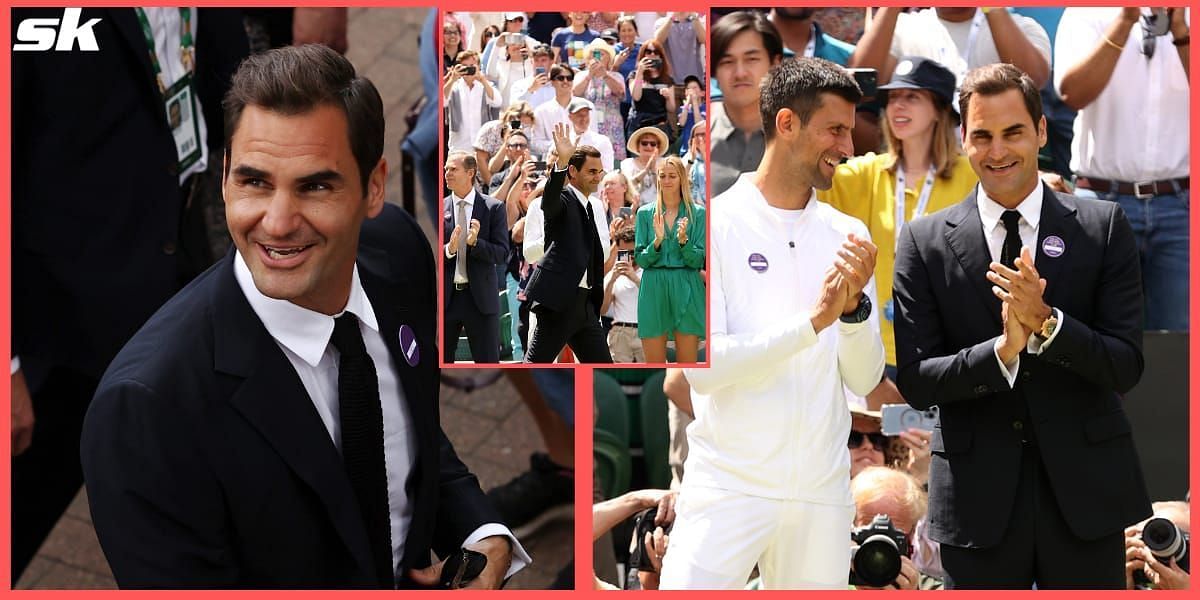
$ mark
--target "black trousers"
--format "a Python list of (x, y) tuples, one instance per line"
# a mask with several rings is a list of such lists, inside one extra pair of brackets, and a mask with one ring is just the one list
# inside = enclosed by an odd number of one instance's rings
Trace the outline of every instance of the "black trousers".
[(536, 324), (529, 336), (529, 343), (524, 356), (524, 363), (552, 363), (565, 345), (570, 347), (581, 364), (613, 363), (608, 347), (605, 333), (600, 320), (598, 308), (591, 302), (588, 289), (578, 288), (577, 295), (567, 311), (553, 311), (542, 305), (536, 305), (531, 309), (536, 315)]
[(456, 291), (451, 287), (444, 314), (443, 359), (448, 364), (454, 361), (457, 342), (461, 331), (465, 329), (474, 362), (483, 364), (499, 362), (500, 345), (499, 314), (486, 315), (479, 312), (469, 289)]
[(14, 587), (20, 576), (78, 492), (83, 481), (80, 457), (80, 441), (83, 419), (99, 382), (90, 377), (63, 369), (51, 371), (46, 380), (32, 396), (35, 418), (32, 442), (26, 451), (11, 460), (12, 510), (11, 521), (12, 541), (11, 582)]
[(1081, 540), (1072, 533), (1055, 498), (1037, 448), (1027, 445), (1023, 452), (1021, 470), (1014, 507), (1004, 537), (998, 546), (987, 548), (959, 548), (943, 544), (940, 549), (942, 565), (947, 575), (945, 582), (947, 589), (1045, 589), (1124, 589), (1124, 532), (1119, 531), (1096, 540)]

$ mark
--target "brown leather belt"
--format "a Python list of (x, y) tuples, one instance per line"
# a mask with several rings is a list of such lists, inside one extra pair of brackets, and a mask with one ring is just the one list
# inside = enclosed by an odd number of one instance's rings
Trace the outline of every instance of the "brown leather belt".
[(621, 322), (613, 322), (612, 325), (614, 327), (621, 327), (636, 328), (639, 326), (635, 323)]
[(1110, 193), (1114, 192), (1124, 195), (1131, 195), (1141, 198), (1148, 198), (1154, 196), (1175, 194), (1182, 190), (1188, 190), (1190, 180), (1186, 177), (1176, 179), (1155, 181), (1132, 182), (1114, 181), (1078, 176), (1075, 183), (1076, 187), (1092, 190), (1101, 193)]

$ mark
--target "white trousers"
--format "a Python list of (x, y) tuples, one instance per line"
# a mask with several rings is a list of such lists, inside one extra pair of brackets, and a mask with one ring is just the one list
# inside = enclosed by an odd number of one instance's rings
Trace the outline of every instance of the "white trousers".
[(743, 589), (756, 563), (762, 579), (762, 589), (846, 589), (850, 564), (850, 531), (854, 516), (854, 507), (755, 497), (719, 489), (688, 487), (681, 491), (676, 507), (676, 519), (664, 559), (659, 589)]

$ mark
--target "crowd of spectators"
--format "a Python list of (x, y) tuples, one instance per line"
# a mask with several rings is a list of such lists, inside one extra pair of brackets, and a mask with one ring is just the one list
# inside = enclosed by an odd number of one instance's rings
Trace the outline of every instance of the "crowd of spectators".
[[(506, 259), (490, 264), (501, 273), (497, 293), (504, 292), (494, 327), (500, 328), (499, 359), (518, 363), (528, 345), (530, 318), (523, 287), (553, 240), (546, 240), (539, 199), (555, 160), (551, 134), (556, 124), (569, 124), (572, 144), (597, 148), (606, 177), (590, 202), (605, 256), (605, 301), (601, 316), (609, 333), (610, 351), (619, 362), (696, 362), (704, 333), (705, 314), (704, 265), (706, 182), (706, 16), (689, 12), (640, 13), (578, 12), (553, 13), (442, 13), (442, 83), (446, 153), (473, 153), (474, 193), (505, 204), (507, 239), (490, 241), (507, 245)], [(461, 328), (444, 329), (445, 346), (452, 357), (490, 363), (493, 353), (455, 352)], [(455, 262), (458, 249), (449, 245), (457, 223), (457, 209), (445, 206), (445, 259)], [(458, 271), (447, 295), (465, 291), (470, 284), (470, 269)], [(632, 251), (620, 252), (620, 239), (634, 234)], [(484, 257), (467, 249), (465, 256), (475, 264)], [(464, 201), (447, 188), (447, 201)], [(461, 224), (462, 232), (470, 233), (470, 216)], [(642, 353), (643, 340), (650, 340), (650, 351)], [(462, 246), (464, 235), (452, 242)]]

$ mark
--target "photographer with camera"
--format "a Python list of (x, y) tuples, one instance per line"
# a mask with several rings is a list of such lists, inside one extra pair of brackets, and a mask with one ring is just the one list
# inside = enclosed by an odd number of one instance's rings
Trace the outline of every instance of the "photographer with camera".
[(513, 100), (511, 92), (515, 83), (536, 73), (532, 55), (539, 42), (520, 31), (524, 20), (523, 13), (504, 13), (505, 30), (494, 38), (489, 44), (490, 50), (485, 50), (486, 60), (486, 74), (497, 82), (505, 107)]
[[(639, 568), (640, 574), (647, 573), (651, 577), (642, 577), (643, 589), (657, 589), (657, 576), (666, 547), (666, 536), (675, 519), (675, 504), (678, 493), (670, 490), (642, 489), (628, 492), (616, 498), (593, 504), (593, 542), (624, 521), (640, 512), (635, 528), (635, 548), (631, 558), (631, 566)], [(598, 578), (595, 582), (607, 584)]]
[(1190, 584), (1189, 565), (1190, 543), (1190, 512), (1188, 503), (1180, 500), (1153, 503), (1154, 517), (1125, 529), (1126, 571), (1126, 589), (1188, 589)]
[(461, 151), (474, 155), (473, 142), (483, 124), (491, 120), (492, 110), (500, 107), (502, 102), (501, 95), (483, 75), (479, 67), (479, 54), (472, 50), (463, 50), (457, 56), (457, 64), (448, 71), (442, 89), (444, 107), (449, 129), (446, 145), (447, 151)]
[(1188, 330), (1189, 198), (1189, 17), (1185, 9), (1111, 8), (1066, 8), (1059, 23), (1055, 53), (1055, 84), (1065, 104), (1078, 110), (1072, 143), (1070, 169), (1075, 175), (1076, 196), (1118, 202), (1132, 225), (1141, 262), (1145, 300), (1144, 330)]
[[(635, 131), (647, 127), (654, 127), (662, 131), (669, 141), (674, 138), (668, 119), (675, 114), (677, 104), (675, 95), (671, 64), (665, 57), (664, 46), (651, 39), (640, 47), (636, 70), (629, 77), (628, 86), (632, 106), (626, 122), (627, 139), (632, 138)], [(664, 147), (659, 150), (664, 153), (668, 150)]]
[(851, 492), (854, 499), (856, 513), (851, 538), (853, 548), (851, 565), (850, 582), (857, 589), (919, 589), (922, 585), (922, 577), (912, 559), (917, 523), (923, 518), (927, 504), (926, 495), (920, 483), (912, 476), (897, 470), (885, 467), (868, 467), (860, 472), (851, 482)]

